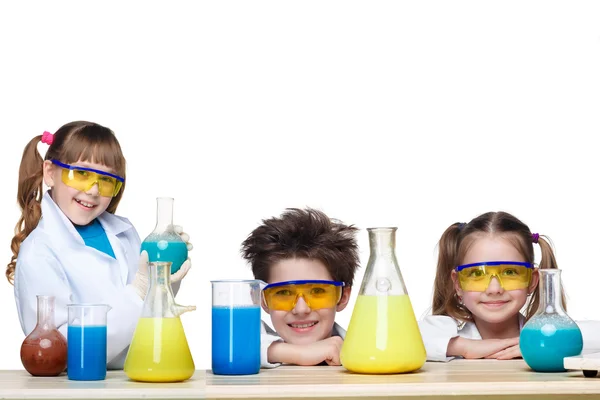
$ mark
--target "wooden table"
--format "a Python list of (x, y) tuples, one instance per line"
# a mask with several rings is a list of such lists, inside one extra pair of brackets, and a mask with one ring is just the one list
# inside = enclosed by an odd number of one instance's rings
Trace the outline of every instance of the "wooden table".
[(120, 371), (109, 371), (105, 381), (89, 382), (69, 381), (65, 375), (53, 378), (42, 378), (32, 377), (24, 371), (0, 371), (0, 399), (188, 399), (192, 398), (227, 399), (253, 398), (268, 399), (310, 398), (315, 399), (381, 398), (408, 400), (456, 398), (474, 399), (483, 397), (494, 400), (505, 399), (600, 399), (600, 376), (595, 378), (584, 378), (581, 371), (573, 371), (562, 373), (536, 373), (531, 371), (522, 360), (503, 361), (491, 360), (455, 360), (448, 363), (427, 363), (419, 372), (401, 375), (361, 375), (349, 373), (341, 367), (306, 367), (286, 366), (273, 369), (263, 369), (258, 375), (240, 376), (217, 376), (208, 371), (197, 371), (191, 379), (185, 382), (172, 384), (157, 384), (132, 382)]
[(482, 398), (498, 400), (499, 399), (600, 399), (600, 378), (584, 378), (581, 371), (573, 371), (562, 373), (536, 373), (531, 371), (523, 360), (500, 361), (496, 360), (454, 360), (448, 363), (428, 363), (417, 373), (398, 375), (360, 375), (349, 373), (341, 367), (301, 367), (291, 366), (261, 371), (258, 375), (230, 377), (213, 375), (207, 370), (206, 379), (207, 398), (214, 399), (255, 398), (268, 399), (310, 398), (315, 399), (341, 399), (358, 398), (435, 399), (453, 398), (470, 399)]

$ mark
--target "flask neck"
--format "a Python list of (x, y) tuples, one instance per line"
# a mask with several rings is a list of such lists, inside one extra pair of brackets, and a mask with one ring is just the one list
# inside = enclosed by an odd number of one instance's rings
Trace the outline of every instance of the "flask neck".
[(155, 263), (150, 263), (150, 288), (154, 288), (161, 287), (170, 288), (170, 272), (171, 262), (157, 262)]
[(174, 199), (172, 198), (160, 197), (162, 198), (157, 198), (157, 221), (155, 229), (155, 233), (160, 233), (169, 230), (173, 230), (173, 209)]
[(395, 259), (395, 236), (396, 228), (369, 228), (369, 236), (371, 256), (374, 256), (378, 258), (389, 259)]
[(45, 296), (37, 295), (37, 325), (46, 330), (56, 329), (55, 322), (55, 316), (54, 312), (55, 302), (55, 296)]
[(539, 269), (540, 280), (539, 284), (540, 298), (540, 304), (539, 308), (540, 312), (548, 314), (555, 313), (565, 313), (562, 304), (561, 270), (555, 269)]

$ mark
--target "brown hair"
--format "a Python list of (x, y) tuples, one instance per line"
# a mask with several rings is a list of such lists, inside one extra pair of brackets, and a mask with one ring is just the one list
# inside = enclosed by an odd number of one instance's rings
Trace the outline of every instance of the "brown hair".
[[(460, 265), (471, 245), (482, 235), (501, 235), (511, 241), (527, 262), (534, 263), (533, 236), (528, 226), (512, 215), (504, 212), (488, 212), (477, 217), (467, 224), (461, 223), (456, 223), (447, 228), (439, 242), (439, 254), (434, 289), (432, 315), (447, 315), (461, 321), (472, 321), (473, 317), (470, 311), (460, 303), (456, 295), (451, 273), (456, 266)], [(548, 237), (540, 235), (537, 239), (541, 252), (540, 269), (557, 269), (557, 263)], [(526, 321), (535, 314), (539, 306), (539, 288), (536, 286), (526, 307)], [(566, 303), (563, 291), (562, 303), (566, 310)]]
[[(13, 255), (5, 273), (9, 283), (13, 283), (17, 257), (21, 244), (36, 227), (41, 218), (41, 204), (43, 185), (43, 161), (54, 159), (67, 164), (83, 161), (102, 164), (112, 169), (115, 174), (125, 178), (126, 163), (119, 144), (113, 132), (109, 129), (95, 123), (83, 121), (76, 121), (65, 124), (54, 134), (52, 143), (49, 147), (43, 160), (36, 148), (41, 140), (42, 134), (35, 137), (25, 146), (19, 171), (17, 202), (23, 212), (15, 227), (15, 235), (11, 242), (11, 248)], [(124, 192), (125, 186), (125, 181), (117, 196), (112, 199), (107, 209), (111, 214), (115, 212)]]
[(343, 281), (348, 287), (352, 285), (355, 272), (359, 265), (358, 247), (355, 237), (355, 233), (358, 229), (351, 225), (345, 225), (338, 221), (329, 218), (323, 212), (308, 208), (304, 210), (292, 208), (288, 208), (280, 217), (263, 220), (263, 224), (256, 228), (242, 244), (242, 252), (243, 258), (249, 261), (255, 278), (268, 282), (270, 269), (274, 265), (281, 260), (293, 258), (304, 258), (318, 260), (324, 264), (335, 281)]

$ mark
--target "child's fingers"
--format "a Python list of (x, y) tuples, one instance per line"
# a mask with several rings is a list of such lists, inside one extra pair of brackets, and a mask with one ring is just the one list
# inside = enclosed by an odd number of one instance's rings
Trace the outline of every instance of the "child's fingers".
[(183, 232), (179, 233), (180, 236), (183, 241), (187, 243), (188, 242), (189, 242), (190, 237), (187, 233)]
[(520, 348), (518, 345), (507, 349), (499, 353), (497, 359), (500, 360), (507, 360), (516, 358), (521, 357), (521, 353)]
[(186, 276), (189, 271), (191, 267), (191, 260), (189, 259), (184, 262), (179, 270), (175, 273), (171, 275), (171, 281), (172, 283), (177, 282), (181, 280)]

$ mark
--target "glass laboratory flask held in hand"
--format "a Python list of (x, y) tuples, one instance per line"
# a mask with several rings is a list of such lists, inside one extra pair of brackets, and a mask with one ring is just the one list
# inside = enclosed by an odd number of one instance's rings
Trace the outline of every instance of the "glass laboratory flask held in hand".
[(341, 349), (340, 360), (343, 367), (352, 372), (368, 374), (386, 374), (411, 372), (420, 369), (426, 361), (426, 352), (414, 313), (395, 255), (395, 233), (397, 228), (369, 228), (370, 256), (358, 297), (355, 304), (346, 336)]
[(178, 233), (174, 231), (173, 218), (173, 209), (174, 199), (167, 197), (159, 197), (157, 200), (157, 221), (154, 231), (142, 242), (141, 251), (147, 251), (150, 262), (156, 262), (160, 261), (167, 262), (171, 262), (171, 274), (177, 272), (188, 257), (188, 253), (187, 244), (183, 241)]
[(128, 352), (124, 366), (124, 372), (131, 380), (145, 382), (180, 382), (188, 379), (195, 373), (195, 366), (179, 315), (186, 312), (195, 310), (196, 306), (183, 306), (176, 304), (170, 283), (171, 262), (149, 262), (150, 286), (144, 304), (142, 314), (138, 321)]
[(67, 340), (58, 330), (55, 325), (55, 296), (37, 296), (37, 323), (34, 329), (25, 339), (22, 344), (20, 351), (21, 360), (25, 370), (34, 376), (57, 376), (64, 372), (67, 366)]
[(524, 360), (532, 370), (539, 372), (564, 372), (564, 358), (579, 355), (583, 347), (583, 340), (581, 332), (578, 326), (567, 314), (562, 305), (561, 269), (538, 269), (540, 277), (539, 285), (540, 301), (539, 308), (522, 329), (520, 335), (520, 349)]

